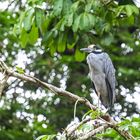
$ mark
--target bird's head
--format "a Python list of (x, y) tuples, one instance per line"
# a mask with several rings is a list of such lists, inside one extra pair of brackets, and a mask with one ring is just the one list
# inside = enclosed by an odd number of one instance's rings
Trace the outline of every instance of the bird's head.
[(90, 45), (86, 48), (82, 48), (79, 50), (89, 53), (99, 51), (101, 51), (101, 49), (97, 46), (93, 44)]

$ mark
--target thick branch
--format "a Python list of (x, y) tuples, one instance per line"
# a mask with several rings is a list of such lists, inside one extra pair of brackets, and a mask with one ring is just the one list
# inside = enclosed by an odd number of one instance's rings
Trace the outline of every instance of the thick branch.
[(78, 101), (77, 100), (81, 103), (85, 104), (88, 108), (95, 110), (96, 110), (96, 107), (90, 103), (87, 99), (80, 97), (70, 92), (57, 87), (42, 81), (36, 78), (29, 75), (24, 74), (20, 74), (7, 67), (7, 65), (2, 61), (0, 61), (0, 64), (2, 68), (3, 69), (5, 70), (7, 74), (13, 77), (15, 77), (24, 81), (30, 82), (36, 85), (37, 85), (41, 86), (50, 90), (54, 93), (62, 96), (65, 96), (74, 101)]
[(3, 74), (4, 76), (0, 81), (0, 98), (1, 96), (3, 91), (6, 85), (7, 81), (9, 77), (8, 75)]
[[(0, 71), (4, 70), (8, 76), (12, 76), (22, 80), (25, 81), (33, 83), (33, 84), (41, 86), (50, 90), (54, 93), (59, 95), (61, 96), (65, 96), (74, 101), (78, 101), (77, 100), (81, 103), (85, 104), (88, 108), (95, 110), (96, 110), (96, 107), (89, 102), (88, 100), (74, 94), (68, 91), (66, 91), (62, 89), (47, 83), (40, 80), (36, 78), (29, 75), (24, 74), (20, 74), (14, 71), (7, 66), (4, 62), (0, 60)], [(127, 131), (122, 131), (117, 128), (115, 124), (111, 123), (113, 124), (109, 127), (111, 127), (115, 130), (123, 137), (126, 139), (130, 139), (133, 140), (134, 138), (128, 133), (125, 132)], [(103, 126), (99, 129), (101, 129), (105, 128), (104, 129), (108, 127), (108, 124), (107, 126)], [(95, 131), (95, 129), (93, 133), (89, 133), (89, 136), (94, 135)], [(112, 120), (110, 116), (108, 115), (109, 120)], [(97, 131), (95, 132), (98, 132), (98, 128)]]

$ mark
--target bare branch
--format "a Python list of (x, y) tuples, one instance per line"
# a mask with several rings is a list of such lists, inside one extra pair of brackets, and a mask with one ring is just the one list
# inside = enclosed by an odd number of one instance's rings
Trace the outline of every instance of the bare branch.
[(16, 1), (14, 0), (12, 0), (8, 5), (6, 9), (4, 10), (7, 11), (11, 5)]
[(91, 120), (92, 119), (88, 118), (83, 120), (77, 124), (73, 126), (71, 127), (73, 128), (69, 127), (65, 129), (67, 130), (65, 130), (67, 134), (68, 137), (74, 134), (72, 133), (77, 130), (80, 126), (87, 122)]
[(81, 136), (79, 139), (80, 140), (86, 140), (91, 137), (92, 137), (98, 133), (103, 131), (109, 127), (107, 124), (103, 124), (103, 125), (93, 130), (86, 134)]
[(4, 71), (3, 76), (3, 77), (0, 81), (0, 98), (2, 95), (2, 93), (6, 85), (7, 81), (9, 77), (7, 74), (6, 76)]
[(38, 85), (48, 89), (52, 91), (52, 92), (61, 96), (65, 96), (70, 98), (71, 100), (76, 101), (78, 100), (79, 102), (84, 104), (89, 108), (95, 110), (96, 110), (96, 107), (90, 103), (87, 99), (80, 97), (68, 91), (66, 91), (62, 89), (47, 83), (40, 80), (35, 77), (28, 75), (24, 74), (20, 74), (7, 67), (7, 66), (4, 62), (0, 60), (0, 64), (2, 69), (6, 70), (6, 73), (11, 76), (23, 80), (27, 82), (30, 82), (36, 85)]

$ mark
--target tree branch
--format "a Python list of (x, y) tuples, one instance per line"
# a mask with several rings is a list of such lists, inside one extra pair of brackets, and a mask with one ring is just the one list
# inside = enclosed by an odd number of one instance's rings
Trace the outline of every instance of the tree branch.
[(87, 122), (91, 120), (92, 119), (88, 118), (83, 120), (82, 121), (75, 125), (71, 127), (66, 128), (65, 130), (68, 137), (72, 135), (73, 135), (74, 132), (82, 125)]
[[(76, 95), (70, 92), (57, 87), (47, 83), (40, 80), (35, 77), (28, 75), (24, 74), (20, 74), (20, 73), (14, 71), (7, 66), (4, 62), (0, 60), (0, 72), (5, 71), (5, 72), (8, 76), (8, 77), (10, 76), (15, 77), (24, 81), (32, 83), (36, 85), (37, 85), (41, 86), (50, 90), (54, 93), (61, 96), (65, 96), (74, 101), (75, 101), (79, 100), (78, 101), (86, 106), (91, 109), (95, 110), (98, 108), (93, 105), (86, 99)], [(88, 137), (88, 136), (90, 137), (94, 135), (100, 131), (98, 130), (102, 130), (108, 128), (108, 126), (112, 127), (115, 130), (123, 137), (126, 139), (130, 139), (132, 140), (134, 139), (128, 132), (119, 130), (118, 128), (112, 119), (110, 115), (107, 114), (106, 116), (102, 116), (102, 119), (106, 120), (107, 119), (103, 118), (107, 116), (109, 121), (111, 122), (108, 124), (113, 123), (110, 125), (106, 125), (93, 130), (93, 131), (90, 132), (86, 135), (83, 137)], [(83, 123), (82, 121), (80, 125)]]
[(92, 137), (98, 133), (103, 131), (109, 127), (107, 124), (103, 124), (103, 125), (93, 130), (86, 134), (81, 136), (80, 138), (79, 136), (79, 140), (86, 140), (91, 137)]
[(14, 71), (7, 66), (4, 62), (0, 60), (0, 65), (2, 69), (6, 71), (6, 73), (10, 76), (15, 77), (24, 81), (33, 83), (33, 84), (41, 86), (50, 90), (54, 93), (59, 95), (61, 96), (65, 96), (74, 101), (78, 101), (77, 100), (81, 103), (85, 104), (88, 108), (95, 110), (96, 110), (97, 107), (93, 105), (86, 99), (82, 97), (76, 95), (70, 92), (57, 87), (47, 83), (40, 80), (35, 77), (25, 74), (21, 74), (17, 72)]

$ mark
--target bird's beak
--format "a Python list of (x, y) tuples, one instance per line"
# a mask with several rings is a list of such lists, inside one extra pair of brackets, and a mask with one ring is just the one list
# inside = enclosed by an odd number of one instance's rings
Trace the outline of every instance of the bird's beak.
[(89, 48), (81, 48), (80, 51), (89, 52), (92, 50)]

